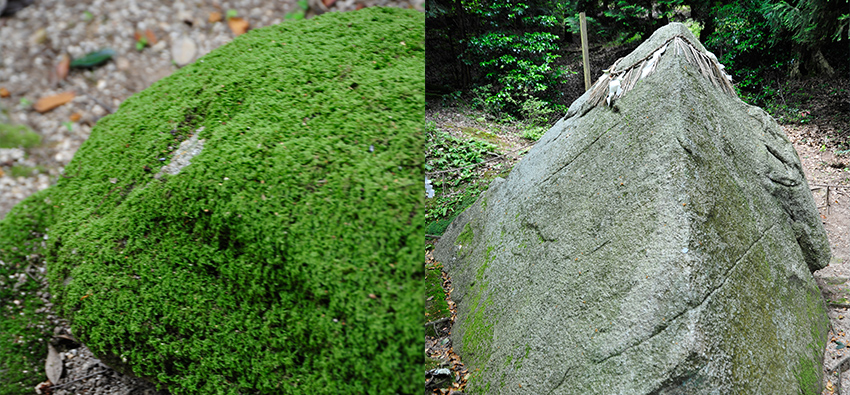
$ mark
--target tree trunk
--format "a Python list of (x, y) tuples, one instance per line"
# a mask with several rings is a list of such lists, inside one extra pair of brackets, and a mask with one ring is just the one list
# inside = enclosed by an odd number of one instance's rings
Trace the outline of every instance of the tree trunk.
[(813, 52), (812, 57), (813, 68), (816, 74), (823, 74), (829, 77), (833, 77), (835, 74), (834, 70), (829, 64), (823, 55), (820, 49), (817, 49)]

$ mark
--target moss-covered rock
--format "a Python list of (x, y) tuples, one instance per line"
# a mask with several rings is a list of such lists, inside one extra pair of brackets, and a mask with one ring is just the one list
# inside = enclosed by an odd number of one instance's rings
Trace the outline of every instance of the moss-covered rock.
[[(827, 239), (796, 153), (779, 126), (762, 110), (743, 103), (713, 77), (704, 49), (683, 24), (672, 24), (662, 28), (612, 68), (634, 87), (607, 107), (608, 80), (600, 80), (603, 94), (594, 102), (592, 89), (574, 103), (566, 117), (548, 131), (506, 179), (499, 179), (448, 227), (433, 253), (451, 275), (457, 315), (452, 331), (452, 342), (472, 374), (468, 394), (507, 393), (574, 395), (599, 394), (817, 394), (829, 322), (822, 297), (810, 272), (828, 265), (830, 253)], [(645, 64), (668, 43), (654, 71), (640, 80)]]
[(101, 120), (67, 167), (69, 175), (48, 191), (23, 202), (46, 207), (45, 215), (15, 209), (0, 225), (0, 234), (18, 233), (20, 227), (32, 227), (35, 236), (47, 235), (48, 273), (56, 303), (72, 322), (74, 331), (98, 356), (118, 367), (166, 385), (172, 394), (243, 393), (409, 393), (421, 391), (423, 284), (421, 261), (423, 199), (421, 190), (424, 100), (424, 15), (411, 10), (372, 8), (350, 13), (331, 13), (306, 21), (286, 23), (249, 32), (125, 101), (116, 113)]

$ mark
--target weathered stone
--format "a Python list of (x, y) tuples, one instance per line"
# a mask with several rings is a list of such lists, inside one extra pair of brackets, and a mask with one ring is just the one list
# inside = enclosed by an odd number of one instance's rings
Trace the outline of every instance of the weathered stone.
[[(568, 115), (547, 132), (506, 179), (499, 179), (446, 230), (434, 253), (452, 277), (458, 312), (451, 339), (472, 374), (470, 393), (596, 394), (819, 394), (822, 357), (829, 323), (822, 298), (810, 272), (829, 263), (829, 247), (797, 155), (775, 121), (761, 109), (746, 104), (709, 77), (726, 78), (708, 69), (707, 57), (668, 47), (654, 70), (609, 106), (587, 93), (572, 105)], [(672, 23), (656, 32), (632, 54), (618, 62), (615, 71), (627, 71), (678, 34), (703, 54), (704, 50), (684, 26)]]
[(157, 381), (174, 394), (249, 393), (413, 393), (421, 391), (423, 289), (421, 255), (424, 201), (421, 191), (424, 102), (424, 14), (415, 11), (392, 8), (369, 8), (251, 30), (125, 101), (117, 112), (100, 120), (56, 185), (18, 204), (0, 224), (0, 260), (23, 267), (32, 247), (45, 257), (57, 309), (73, 324), (73, 333), (101, 359), (120, 370)]

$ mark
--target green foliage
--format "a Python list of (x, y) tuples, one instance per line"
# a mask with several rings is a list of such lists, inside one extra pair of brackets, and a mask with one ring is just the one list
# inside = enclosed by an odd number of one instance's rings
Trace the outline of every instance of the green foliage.
[(618, 0), (611, 3), (603, 12), (608, 38), (621, 43), (626, 43), (634, 39), (647, 39), (651, 33), (662, 25), (662, 21), (673, 16), (677, 7), (685, 2), (681, 0), (659, 0), (637, 4), (632, 1)]
[(457, 186), (474, 178), (476, 173), (473, 165), (484, 161), (486, 155), (494, 153), (499, 149), (497, 145), (487, 142), (474, 139), (468, 140), (456, 137), (446, 132), (434, 128), (433, 130), (427, 130), (428, 138), (426, 145), (426, 155), (425, 172), (433, 172), (452, 169), (459, 169), (443, 174), (438, 178), (432, 180), (434, 187), (449, 186)]
[(309, 9), (308, 0), (299, 0), (296, 2), (297, 6), (295, 11), (285, 14), (284, 19), (287, 20), (300, 20), (305, 19), (306, 13)]
[(799, 61), (788, 56), (788, 50), (773, 44), (768, 23), (760, 11), (760, 3), (756, 0), (730, 3), (714, 9), (716, 21), (716, 30), (704, 44), (717, 55), (719, 60), (734, 77), (736, 89), (744, 101), (763, 107), (774, 93), (770, 84), (771, 79), (783, 74), (790, 62)]
[(559, 27), (564, 23), (556, 16), (559, 12), (550, 2), (526, 2), (514, 0), (481, 3), (466, 3), (468, 12), (478, 16), (484, 27), (481, 32), (465, 40), (465, 50), (460, 59), (468, 65), (479, 67), (481, 74), (478, 88), (487, 87), (489, 112), (495, 113), (500, 112), (517, 113), (520, 107), (516, 105), (519, 95), (531, 95), (554, 100), (562, 95), (550, 89), (572, 71), (554, 64), (558, 57)]
[(437, 235), (442, 235), (445, 230), (452, 221), (461, 213), (475, 202), (480, 194), (488, 188), (489, 180), (481, 180), (468, 184), (463, 188), (459, 189), (457, 193), (451, 194), (441, 194), (427, 203), (425, 217), (426, 225), (426, 234)]
[(841, 33), (847, 28), (850, 23), (847, 12), (848, 6), (848, 1), (799, 0), (792, 5), (785, 1), (768, 0), (761, 3), (761, 11), (768, 22), (770, 29), (772, 43), (777, 43), (786, 36), (790, 36), (790, 40), (797, 44), (812, 47), (826, 41), (838, 41), (841, 37)]
[(148, 42), (146, 37), (141, 35), (138, 41), (137, 40), (135, 46), (137, 51), (141, 51), (147, 46)]
[[(412, 10), (376, 7), (354, 12), (328, 13), (308, 22), (286, 23), (251, 31), (126, 100), (117, 113), (100, 120), (69, 166), (72, 174), (50, 189), (54, 214), (15, 209), (0, 225), (0, 246), (23, 248), (28, 239), (46, 243), (48, 274), (57, 309), (72, 322), (74, 333), (109, 364), (168, 385), (170, 394), (315, 394), (414, 393), (421, 390), (423, 283), (421, 252), (424, 206), (421, 190), (423, 130), (424, 70), (424, 15)], [(153, 178), (167, 156), (193, 132), (206, 141), (203, 151), (179, 174)], [(18, 367), (25, 349), (13, 349), (11, 357), (0, 356), (0, 373)], [(4, 319), (0, 344), (8, 340), (7, 327)], [(11, 259), (19, 259), (29, 251), (11, 251)], [(32, 232), (48, 233), (49, 240), (39, 240)]]

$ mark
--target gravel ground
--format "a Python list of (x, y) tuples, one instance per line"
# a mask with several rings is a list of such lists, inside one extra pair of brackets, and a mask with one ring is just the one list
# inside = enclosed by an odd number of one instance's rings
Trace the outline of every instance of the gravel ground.
[[(115, 111), (122, 101), (178, 69), (173, 57), (192, 55), (187, 51), (174, 50), (181, 41), (191, 40), (196, 48), (193, 60), (232, 40), (235, 36), (224, 19), (230, 9), (249, 22), (252, 29), (280, 23), (304, 10), (296, 1), (239, 0), (229, 1), (189, 0), (180, 1), (94, 0), (35, 0), (32, 4), (9, 16), (0, 17), (0, 122), (26, 125), (42, 137), (39, 147), (28, 149), (0, 149), (0, 220), (17, 203), (34, 192), (47, 188), (62, 174), (76, 151), (87, 138), (98, 119)], [(87, 394), (158, 394), (153, 384), (118, 373), (102, 363), (84, 345), (66, 340), (58, 348), (63, 360), (64, 371), (61, 379), (54, 383), (52, 393), (56, 395)], [(306, 19), (325, 12), (349, 11), (372, 6), (389, 6), (424, 10), (424, 0), (307, 0)], [(92, 69), (71, 69), (66, 78), (61, 80), (56, 77), (56, 66), (66, 54), (74, 59), (103, 48), (112, 48), (116, 53), (108, 63)], [(40, 98), (73, 90), (75, 97), (70, 102), (45, 113), (36, 112), (31, 105)], [(55, 343), (73, 337), (67, 322), (53, 315), (56, 336), (51, 340)], [(140, 51), (136, 47), (136, 32), (144, 33), (149, 29), (156, 40)], [(29, 275), (43, 280), (44, 261), (35, 257)], [(29, 177), (12, 177), (12, 167), (26, 166), (37, 169)], [(218, 13), (223, 20), (215, 22), (214, 13)], [(44, 291), (45, 302), (50, 296)], [(0, 8), (7, 2), (0, 0)]]

